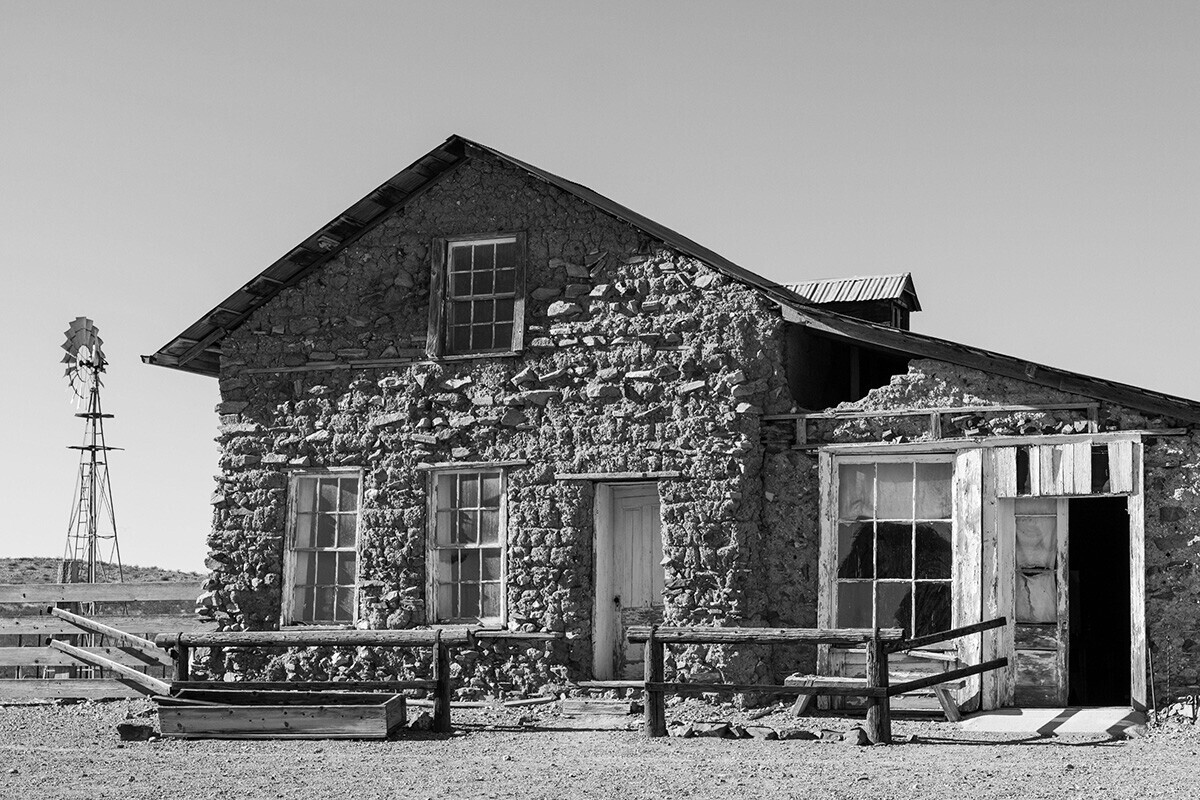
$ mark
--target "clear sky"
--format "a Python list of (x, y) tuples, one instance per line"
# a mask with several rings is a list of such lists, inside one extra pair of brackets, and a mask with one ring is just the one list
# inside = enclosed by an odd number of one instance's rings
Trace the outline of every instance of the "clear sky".
[(911, 270), (924, 307), (913, 329), (1086, 373), (1200, 399), (1195, 315), (1200, 291), (1200, 2), (535, 2), (531, 3), (69, 2), (3, 0), (0, 30), (0, 219), (3, 357), (0, 555), (61, 555), (70, 511), (80, 435), (58, 361), (66, 322), (81, 314), (97, 320), (111, 363), (104, 397), (109, 423), (114, 496), (125, 563), (200, 568), (216, 466), (216, 381), (139, 362), (318, 227), (454, 132), (591, 187), (776, 281)]

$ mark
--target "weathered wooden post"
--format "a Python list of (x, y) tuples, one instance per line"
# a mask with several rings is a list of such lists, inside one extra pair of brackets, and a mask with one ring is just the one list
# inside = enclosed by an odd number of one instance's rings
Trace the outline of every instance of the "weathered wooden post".
[(442, 642), (442, 631), (438, 629), (435, 633), (433, 660), (433, 678), (435, 682), (435, 695), (433, 703), (433, 731), (441, 733), (451, 733), (451, 723), (450, 706), (451, 690), (448, 646)]
[(174, 650), (174, 674), (173, 678), (174, 682), (185, 682), (189, 680), (190, 670), (190, 649), (188, 645), (182, 644), (182, 633), (176, 635), (176, 640)]
[(660, 686), (652, 689), (653, 685), (664, 683), (664, 645), (656, 636), (657, 625), (653, 625), (650, 629), (644, 648), (644, 676), (646, 685), (644, 692), (644, 734), (651, 737), (661, 737), (667, 735), (665, 715), (665, 692)]
[(867, 646), (867, 685), (869, 689), (881, 690), (885, 693), (881, 696), (874, 694), (868, 698), (867, 721), (867, 734), (872, 743), (890, 743), (890, 699), (886, 694), (889, 684), (887, 648), (879, 636), (879, 629), (875, 628), (871, 639)]

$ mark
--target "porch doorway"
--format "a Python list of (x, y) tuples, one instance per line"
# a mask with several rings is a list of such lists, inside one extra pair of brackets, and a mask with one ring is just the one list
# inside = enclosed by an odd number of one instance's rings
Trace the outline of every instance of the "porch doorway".
[(1068, 704), (1074, 706), (1128, 706), (1131, 699), (1129, 671), (1131, 601), (1130, 584), (1130, 527), (1126, 500), (1122, 496), (1069, 499), (1069, 655)]
[(593, 643), (593, 677), (598, 680), (640, 677), (643, 667), (641, 646), (631, 647), (626, 640), (625, 631), (632, 626), (652, 624), (662, 622), (664, 578), (660, 504), (657, 484), (652, 482), (621, 484), (596, 483), (595, 502), (595, 581)]

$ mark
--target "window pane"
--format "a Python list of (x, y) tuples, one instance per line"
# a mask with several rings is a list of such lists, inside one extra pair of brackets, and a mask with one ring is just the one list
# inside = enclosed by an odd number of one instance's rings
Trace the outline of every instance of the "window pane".
[(916, 604), (915, 615), (915, 630), (914, 635), (918, 636), (948, 630), (951, 626), (951, 588), (949, 583), (917, 583), (915, 591)]
[(336, 517), (331, 515), (321, 515), (316, 518), (317, 524), (317, 529), (316, 546), (320, 548), (329, 548), (335, 546), (336, 524)]
[(516, 264), (517, 245), (515, 241), (512, 242), (506, 242), (495, 245), (495, 268), (498, 270), (504, 269), (511, 270), (515, 268)]
[(337, 583), (342, 586), (353, 586), (355, 583), (356, 571), (356, 554), (352, 552), (338, 554), (338, 562)]
[(336, 581), (336, 561), (337, 553), (325, 551), (314, 553), (317, 565), (316, 583), (323, 585), (333, 585)]
[(1056, 561), (1056, 532), (1057, 520), (1055, 516), (1017, 516), (1015, 520), (1016, 532), (1016, 564), (1018, 568), (1053, 568)]
[(295, 619), (302, 620), (308, 620), (312, 619), (312, 590), (304, 587), (296, 587), (293, 593), (293, 612)]
[(916, 467), (916, 519), (951, 519), (951, 489), (952, 463), (925, 463), (917, 462)]
[(456, 536), (455, 543), (462, 544), (473, 544), (478, 541), (477, 520), (478, 511), (461, 511), (457, 513)]
[(309, 548), (315, 546), (314, 533), (315, 516), (311, 514), (298, 514), (296, 520), (296, 528), (294, 544), (295, 548)]
[(450, 345), (453, 352), (468, 352), (471, 348), (470, 326), (462, 326), (452, 328)]
[(514, 320), (514, 299), (501, 299), (495, 300), (495, 320), (499, 322), (510, 322)]
[(337, 502), (338, 492), (337, 479), (320, 479), (318, 510), (319, 512), (332, 512), (337, 510)]
[(479, 511), (480, 535), (480, 542), (483, 544), (494, 544), (499, 542), (499, 511), (489, 510)]
[(874, 505), (874, 465), (847, 464), (839, 466), (839, 518), (848, 520), (872, 518)]
[(481, 616), (480, 595), (480, 588), (478, 584), (463, 584), (461, 587), (461, 604), (457, 616), (460, 618), (476, 618)]
[(878, 582), (877, 587), (877, 608), (876, 625), (881, 628), (894, 627), (901, 627), (911, 632), (911, 619), (912, 609), (911, 605), (912, 583), (898, 583)]
[(297, 512), (302, 513), (311, 512), (315, 510), (316, 487), (318, 481), (311, 479), (302, 478), (297, 481)]
[(480, 573), (481, 559), (479, 550), (469, 549), (465, 549), (459, 552), (460, 557), (459, 576), (460, 580), (465, 581), (478, 582), (480, 579)]
[[(468, 297), (471, 293), (471, 281), (472, 277), (470, 272), (458, 272), (451, 275), (451, 296), (456, 298), (461, 297)], [(456, 312), (467, 304), (455, 303), (453, 305)], [(457, 314), (454, 319), (458, 319)]]
[(1018, 515), (1035, 515), (1039, 514), (1050, 515), (1055, 515), (1057, 511), (1057, 500), (1054, 498), (1017, 498), (1015, 501), (1015, 513)]
[(495, 330), (491, 324), (485, 324), (483, 325), (473, 325), (471, 329), (471, 348), (474, 350), (489, 350), (495, 348)]
[(494, 266), (494, 260), (495, 244), (482, 245), (474, 246), (473, 259), (474, 257), (473, 269), (475, 272), (492, 270)]
[(873, 523), (869, 522), (863, 523), (839, 523), (839, 540), (838, 551), (839, 557), (838, 578), (872, 578), (874, 574), (874, 564)]
[(457, 508), (477, 508), (479, 505), (479, 475), (475, 474), (465, 474), (460, 476)]
[(495, 293), (499, 294), (515, 292), (515, 270), (507, 269), (496, 273)]
[(440, 551), (437, 555), (436, 570), (436, 580), (441, 585), (446, 585), (452, 583), (455, 571), (453, 567), (457, 551), (451, 550)]
[(457, 616), (457, 604), (456, 585), (448, 582), (438, 584), (437, 591), (437, 600), (439, 612), (440, 619), (449, 619)]
[(353, 514), (338, 514), (338, 547), (354, 547), (356, 543), (356, 516)]
[(496, 583), (481, 585), (482, 603), (482, 617), (500, 617), (500, 585)]
[(341, 479), (339, 482), (340, 495), (339, 502), (339, 510), (343, 512), (352, 512), (357, 510), (358, 504), (358, 479)]
[(878, 467), (877, 480), (877, 496), (876, 519), (913, 519), (913, 463), (879, 463)]
[(454, 512), (447, 510), (437, 512), (436, 521), (435, 540), (438, 545), (443, 545), (450, 544), (455, 542), (452, 520)]
[(313, 619), (318, 620), (334, 620), (334, 615), (336, 593), (335, 589), (331, 587), (318, 587), (315, 591), (315, 606)]
[(877, 527), (877, 578), (912, 578), (912, 525), (908, 523), (896, 523), (878, 522)]
[(482, 579), (486, 581), (498, 581), (501, 577), (501, 551), (497, 548), (489, 548), (481, 551), (482, 559)]
[(353, 588), (338, 588), (336, 595), (337, 599), (334, 619), (343, 622), (349, 622), (353, 621), (354, 615), (354, 604), (353, 602), (354, 592)]
[(302, 551), (295, 554), (295, 572), (297, 584), (310, 584), (315, 583), (316, 577), (316, 565), (315, 554), (310, 551)]
[(838, 604), (837, 623), (839, 627), (872, 627), (872, 582), (838, 582)]
[(453, 508), (456, 498), (456, 475), (452, 473), (442, 473), (437, 476), (436, 495), (436, 508), (440, 510)]
[(472, 247), (468, 245), (466, 246), (451, 246), (451, 266), (453, 272), (469, 271), (471, 267)]
[(512, 345), (512, 335), (513, 325), (510, 323), (503, 323), (494, 325), (493, 344), (495, 348), (510, 348)]
[(481, 300), (479, 301), (474, 301), (474, 317), (473, 321), (476, 323), (492, 322), (494, 318), (495, 300)]
[(480, 505), (484, 507), (493, 508), (498, 508), (500, 503), (500, 477), (499, 473), (484, 473), (481, 477), (482, 492)]
[(951, 538), (951, 523), (947, 522), (929, 522), (916, 525), (916, 578), (935, 579), (947, 579), (951, 577), (953, 560)]
[(471, 322), (472, 304), (469, 300), (460, 302), (452, 302), (450, 308), (450, 322), (454, 325), (465, 325)]

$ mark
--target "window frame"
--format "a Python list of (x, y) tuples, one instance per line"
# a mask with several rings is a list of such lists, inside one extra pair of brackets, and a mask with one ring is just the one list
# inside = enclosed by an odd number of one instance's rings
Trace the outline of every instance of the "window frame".
[[(487, 624), (507, 625), (508, 619), (508, 470), (501, 466), (478, 465), (460, 468), (450, 467), (427, 471), (426, 572), (427, 624), (445, 626)], [(439, 477), (446, 475), (481, 475), (486, 473), (497, 473), (500, 480), (499, 496), (500, 500), (496, 548), (500, 550), (499, 613), (498, 617), (464, 618), (454, 618), (442, 615), (439, 605), (438, 554), (444, 550), (465, 548), (458, 546), (439, 546), (437, 538), (438, 500)], [(472, 549), (484, 550), (482, 545)]]
[[(364, 471), (357, 467), (292, 470), (288, 476), (288, 491), (287, 516), (284, 543), (280, 627), (314, 627), (337, 628), (354, 627), (359, 620), (359, 598), (361, 583), (361, 574), (363, 486)], [(295, 546), (297, 533), (299, 488), (301, 480), (310, 479), (317, 480), (330, 477), (356, 477), (358, 482), (355, 518), (355, 570), (352, 600), (353, 614), (350, 621), (324, 620), (305, 621), (296, 619), (295, 590), (296, 586), (297, 550)], [(334, 552), (346, 552), (346, 548), (324, 548)]]
[[(436, 238), (432, 242), (429, 320), (427, 335), (427, 353), (432, 359), (449, 360), (502, 356), (521, 352), (524, 346), (525, 322), (527, 255), (526, 236), (525, 231), (502, 231), (492, 233)], [(452, 353), (449, 346), (451, 293), (448, 276), (451, 260), (449, 256), (451, 249), (457, 245), (486, 243), (490, 241), (513, 241), (516, 246), (516, 256), (513, 298), (513, 326), (511, 340), (507, 347)]]
[[(828, 621), (831, 627), (840, 627), (839, 587), (841, 583), (855, 581), (872, 583), (872, 593), (872, 628), (878, 624), (878, 603), (877, 588), (880, 582), (897, 584), (906, 583), (912, 587), (910, 619), (915, 627), (916, 585), (921, 582), (947, 584), (950, 590), (949, 600), (952, 626), (960, 589), (957, 585), (954, 547), (956, 523), (954, 489), (955, 454), (951, 452), (935, 453), (878, 453), (858, 455), (833, 455), (830, 459), (827, 520), (821, 543), (824, 557), (828, 560), (827, 586), (823, 587), (828, 605)], [(951, 556), (950, 575), (945, 579), (917, 579), (915, 566), (917, 557), (915, 540), (911, 542), (913, 571), (909, 578), (895, 578), (843, 579), (839, 577), (841, 478), (841, 467), (846, 465), (915, 464), (948, 464), (950, 468), (950, 482), (951, 504), (948, 517), (942, 521), (949, 523)], [(873, 571), (877, 569), (878, 560), (877, 543), (873, 538)], [(872, 515), (871, 520), (878, 524), (879, 518)], [(908, 635), (919, 635), (913, 629)], [(907, 520), (914, 524), (920, 520)]]

